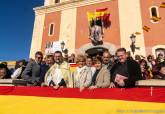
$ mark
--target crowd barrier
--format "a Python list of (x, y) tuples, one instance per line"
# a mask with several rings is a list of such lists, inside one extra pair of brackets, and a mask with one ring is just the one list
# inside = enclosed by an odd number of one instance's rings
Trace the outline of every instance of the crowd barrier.
[[(165, 80), (151, 79), (147, 80), (140, 80), (136, 82), (136, 86), (139, 87), (165, 87)], [(12, 86), (26, 86), (26, 84), (27, 84), (25, 80), (19, 79), (0, 79), (0, 86), (5, 86), (3, 85)]]
[(57, 90), (51, 87), (34, 87), (28, 86), (30, 87), (24, 86), (0, 86), (0, 114), (57, 114), (137, 114), (137, 113), (141, 114), (145, 113), (146, 114), (165, 114), (165, 87), (159, 87), (127, 88), (100, 88), (92, 90), (86, 89), (80, 92), (78, 88), (63, 88)]

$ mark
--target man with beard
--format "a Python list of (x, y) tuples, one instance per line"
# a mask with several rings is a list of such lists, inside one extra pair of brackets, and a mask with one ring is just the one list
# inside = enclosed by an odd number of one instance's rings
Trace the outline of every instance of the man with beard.
[(62, 54), (60, 51), (56, 51), (54, 54), (54, 58), (55, 62), (47, 72), (45, 76), (45, 84), (48, 86), (52, 86), (56, 89), (60, 88), (61, 87), (72, 87), (73, 85), (73, 83), (71, 77), (70, 66), (65, 60), (64, 62)]
[(114, 63), (113, 62), (112, 60), (111, 62), (111, 55), (109, 51), (104, 51), (103, 54), (102, 58), (103, 62), (103, 67), (105, 67), (110, 71)]

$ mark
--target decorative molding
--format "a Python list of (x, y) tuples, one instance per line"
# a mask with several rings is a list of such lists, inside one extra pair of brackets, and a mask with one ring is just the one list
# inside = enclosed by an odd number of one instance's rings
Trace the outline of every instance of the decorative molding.
[(111, 54), (114, 55), (115, 55), (116, 48), (114, 44), (108, 42), (104, 42), (103, 45), (99, 45), (95, 46), (91, 43), (88, 43), (82, 46), (77, 50), (78, 54), (85, 54), (85, 52), (89, 49), (96, 48), (100, 48), (98, 47), (103, 48), (104, 48), (108, 49)]
[(64, 2), (60, 3), (57, 3), (53, 5), (45, 6), (38, 7), (34, 8), (36, 16), (37, 15), (39, 15), (45, 13), (50, 13), (52, 12), (65, 10), (79, 7), (83, 6), (90, 5), (98, 3), (113, 1), (114, 0), (82, 0), (84, 1), (80, 0), (73, 0)]

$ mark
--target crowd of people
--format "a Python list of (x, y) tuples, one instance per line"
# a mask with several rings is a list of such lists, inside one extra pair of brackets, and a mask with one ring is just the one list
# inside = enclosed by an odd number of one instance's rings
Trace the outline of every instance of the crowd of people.
[[(43, 59), (43, 53), (39, 51), (35, 53), (35, 59), (30, 59), (29, 61), (21, 60), (17, 61), (15, 67), (14, 71), (9, 70), (6, 62), (0, 63), (0, 79), (5, 79), (9, 78), (16, 79), (22, 79), (26, 81), (28, 86), (50, 86), (56, 89), (61, 88), (80, 88), (80, 92), (81, 91), (86, 88), (92, 89), (96, 88), (100, 88), (129, 87), (135, 87), (135, 82), (139, 80), (156, 79), (165, 79), (165, 58), (163, 54), (159, 53), (157, 58), (155, 60), (154, 56), (150, 55), (146, 58), (142, 56), (136, 55), (134, 60), (131, 56), (129, 52), (127, 52), (125, 48), (118, 48), (115, 55), (111, 55), (109, 51), (104, 51), (102, 55), (97, 55), (92, 57), (87, 55), (79, 55), (75, 56), (73, 53), (70, 57), (65, 53), (64, 55), (62, 52), (58, 51), (51, 55), (47, 55)], [(70, 63), (76, 63), (77, 66), (73, 72), (71, 70)]]

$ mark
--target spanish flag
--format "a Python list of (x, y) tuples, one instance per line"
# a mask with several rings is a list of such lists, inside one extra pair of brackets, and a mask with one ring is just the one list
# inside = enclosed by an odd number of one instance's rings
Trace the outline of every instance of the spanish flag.
[(57, 90), (50, 87), (32, 87), (0, 86), (0, 114), (137, 114), (165, 114), (165, 88), (135, 88), (123, 89), (115, 88), (109, 89), (111, 88), (105, 88), (90, 90), (87, 89), (81, 92), (80, 92), (78, 88), (65, 88)]
[(154, 15), (151, 19), (154, 21), (158, 21), (162, 18), (160, 17), (156, 17)]
[(95, 18), (95, 13), (91, 12), (87, 12), (88, 20), (89, 21), (95, 20), (96, 16)]
[(96, 9), (96, 10), (95, 14), (96, 18), (100, 18), (100, 19), (104, 20), (108, 18), (109, 18), (110, 14), (110, 11), (109, 13), (108, 8), (104, 8), (100, 9)]
[(140, 35), (142, 33), (139, 32), (135, 32), (136, 35)]
[(146, 30), (144, 31), (149, 32), (150, 28), (151, 27), (145, 26), (143, 26), (143, 30)]
[(100, 18), (104, 16), (105, 12), (95, 12), (95, 14), (96, 18)]
[(95, 12), (103, 12), (108, 10), (108, 8), (100, 8), (95, 10), (97, 11)]
[(160, 6), (160, 8), (165, 8), (165, 2), (162, 2)]

